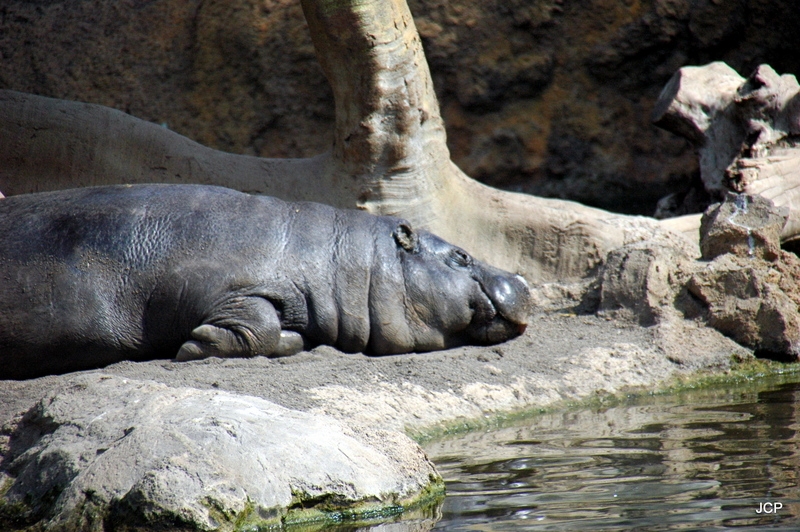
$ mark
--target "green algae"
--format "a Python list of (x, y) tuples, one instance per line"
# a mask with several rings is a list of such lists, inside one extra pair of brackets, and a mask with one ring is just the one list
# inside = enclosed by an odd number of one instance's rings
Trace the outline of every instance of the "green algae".
[(0, 485), (0, 529), (16, 529), (24, 527), (28, 524), (30, 514), (32, 513), (32, 508), (21, 502), (10, 502), (6, 499), (6, 495), (15, 481), (11, 478), (6, 478)]
[(339, 526), (351, 528), (378, 524), (394, 518), (403, 517), (415, 517), (427, 514), (427, 510), (441, 503), (445, 490), (443, 479), (437, 475), (431, 475), (429, 484), (418, 493), (410, 497), (385, 502), (370, 500), (354, 502), (345, 500), (335, 495), (314, 496), (301, 491), (293, 491), (293, 500), (289, 507), (279, 515), (270, 511), (270, 516), (265, 516), (251, 506), (246, 516), (243, 511), (233, 529), (237, 532), (264, 532), (278, 530), (290, 530), (296, 532), (313, 532)]
[(37, 531), (41, 529), (40, 523), (43, 512), (48, 508), (52, 506), (63, 488), (59, 487), (53, 488), (43, 494), (38, 501), (33, 501), (29, 494), (19, 501), (9, 501), (7, 496), (14, 483), (15, 479), (7, 476), (0, 486), (0, 531)]
[(743, 358), (732, 354), (730, 369), (721, 372), (710, 370), (678, 375), (650, 389), (643, 387), (632, 387), (616, 393), (601, 391), (580, 399), (556, 401), (546, 406), (536, 406), (505, 412), (492, 413), (480, 418), (461, 420), (443, 423), (419, 429), (406, 428), (406, 434), (420, 445), (436, 440), (447, 438), (472, 432), (499, 429), (543, 415), (559, 411), (608, 408), (633, 404), (647, 397), (687, 394), (696, 391), (718, 389), (722, 391), (732, 387), (742, 388), (750, 386), (754, 388), (766, 381), (778, 383), (800, 379), (800, 363), (789, 363), (751, 357)]
[[(355, 502), (342, 500), (335, 496), (313, 496), (303, 493), (294, 493), (292, 505), (288, 508), (267, 510), (259, 509), (249, 499), (242, 510), (238, 512), (227, 509), (217, 501), (207, 499), (202, 502), (218, 525), (217, 532), (263, 532), (279, 530), (289, 530), (293, 532), (313, 532), (335, 528), (353, 528), (375, 525), (399, 518), (430, 518), (444, 497), (444, 481), (437, 475), (431, 475), (429, 484), (418, 493), (410, 497), (383, 502), (371, 500)], [(13, 480), (8, 478), (0, 487), (0, 529), (7, 530), (39, 532), (38, 524), (17, 520), (14, 516), (26, 516), (31, 509), (20, 503), (6, 503), (2, 497), (11, 487)], [(182, 519), (166, 519), (162, 515), (148, 523), (111, 523), (116, 529), (129, 531), (162, 530), (188, 531), (203, 530), (205, 526)], [(76, 525), (73, 530), (83, 530), (84, 526)]]

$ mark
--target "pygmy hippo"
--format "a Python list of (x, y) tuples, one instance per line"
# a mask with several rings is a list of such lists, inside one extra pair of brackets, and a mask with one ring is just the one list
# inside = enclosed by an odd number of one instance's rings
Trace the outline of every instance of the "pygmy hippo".
[(117, 361), (174, 358), (181, 361), (211, 357), (285, 356), (324, 343), (345, 351), (387, 354), (428, 351), (466, 344), (493, 344), (519, 335), (524, 329), (530, 305), (529, 288), (523, 278), (476, 261), (464, 251), (427, 232), (412, 230), (407, 221), (305, 202), (292, 203), (211, 186), (189, 185), (141, 185), (99, 187), (14, 196), (0, 202), (0, 379), (18, 379), (104, 366)]

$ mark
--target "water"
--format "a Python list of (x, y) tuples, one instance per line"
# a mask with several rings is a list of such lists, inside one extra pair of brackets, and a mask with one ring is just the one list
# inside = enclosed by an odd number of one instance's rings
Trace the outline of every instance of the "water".
[(447, 495), (433, 530), (527, 531), (560, 530), (800, 530), (800, 458), (798, 429), (800, 425), (800, 383), (780, 381), (757, 381), (723, 390), (644, 398), (633, 404), (603, 409), (590, 409), (539, 416), (519, 425), (427, 444), (426, 449), (447, 483)]

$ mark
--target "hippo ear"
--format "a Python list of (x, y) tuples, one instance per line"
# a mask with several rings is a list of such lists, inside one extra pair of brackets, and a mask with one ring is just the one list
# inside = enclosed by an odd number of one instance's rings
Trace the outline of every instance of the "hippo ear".
[(405, 223), (400, 223), (392, 234), (397, 244), (409, 253), (416, 253), (418, 250), (418, 238), (417, 236), (409, 225)]

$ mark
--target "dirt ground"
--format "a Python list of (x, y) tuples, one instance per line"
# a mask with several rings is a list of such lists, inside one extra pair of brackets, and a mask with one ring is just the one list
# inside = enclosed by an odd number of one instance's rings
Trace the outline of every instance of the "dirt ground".
[[(553, 406), (560, 401), (578, 400), (599, 393), (616, 393), (630, 387), (656, 388), (678, 374), (706, 370), (720, 373), (730, 367), (731, 355), (750, 356), (747, 351), (709, 329), (692, 329), (691, 324), (645, 327), (595, 315), (578, 315), (567, 312), (551, 311), (533, 315), (524, 336), (492, 347), (466, 347), (431, 353), (375, 357), (342, 353), (326, 345), (288, 358), (216, 359), (182, 363), (164, 360), (139, 363), (123, 362), (95, 371), (178, 386), (225, 390), (260, 397), (292, 409), (328, 414), (340, 419), (388, 429), (395, 429), (418, 435), (524, 409)], [(70, 374), (23, 381), (0, 381), (0, 426), (10, 429), (9, 422), (54, 387), (75, 375)]]

